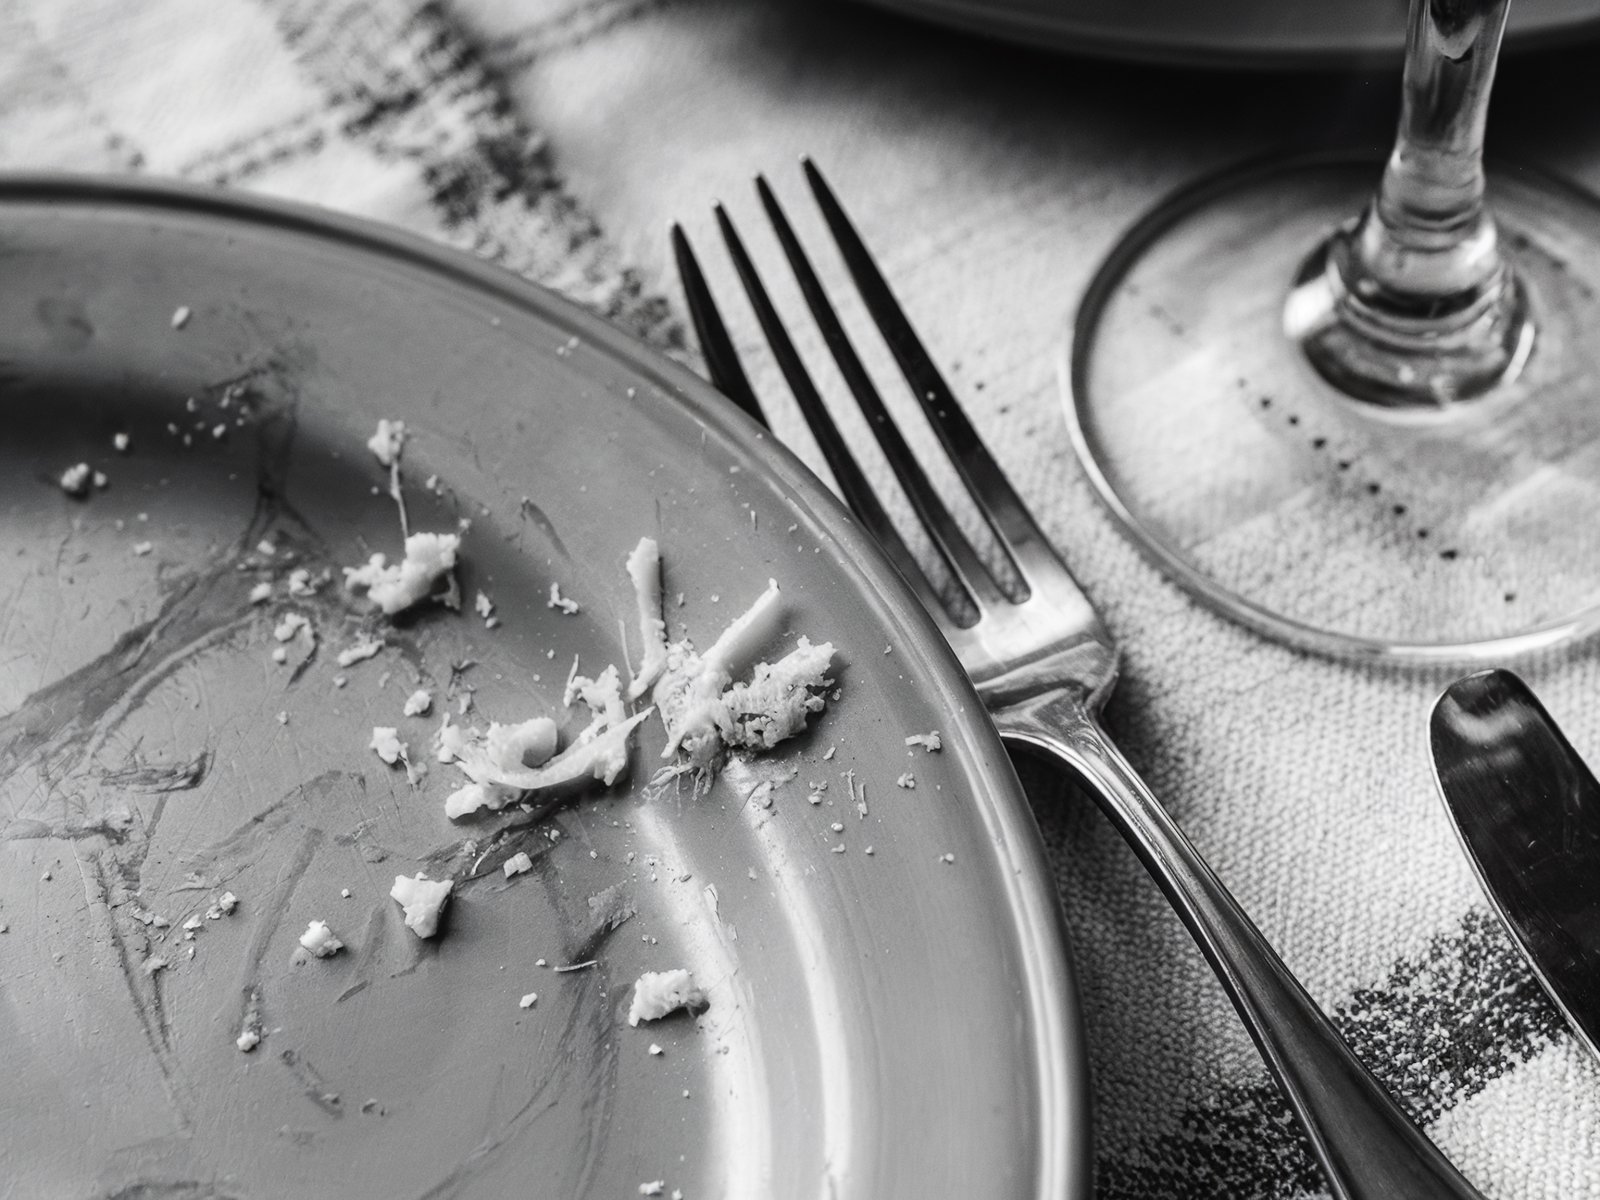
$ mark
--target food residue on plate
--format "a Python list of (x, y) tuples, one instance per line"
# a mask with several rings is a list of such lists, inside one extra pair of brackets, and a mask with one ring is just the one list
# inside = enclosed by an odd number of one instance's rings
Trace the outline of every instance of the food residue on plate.
[(576, 601), (562, 596), (559, 583), (551, 582), (547, 607), (558, 610), (566, 615), (576, 615), (580, 610), (580, 606)]
[(273, 631), (274, 638), (281, 643), (286, 643), (295, 638), (303, 630), (309, 639), (315, 640), (315, 632), (308, 618), (297, 612), (287, 612), (279, 621)]
[(404, 923), (420, 938), (431, 938), (437, 931), (440, 912), (453, 888), (453, 880), (432, 880), (420, 871), (415, 877), (397, 875), (390, 893), (391, 898), (400, 904), (404, 911)]
[(403, 706), (403, 716), (418, 716), (427, 714), (431, 708), (433, 701), (432, 693), (426, 689), (417, 689), (409, 695)]
[(405, 421), (381, 419), (377, 423), (376, 431), (367, 442), (367, 446), (380, 464), (390, 468), (399, 462), (407, 435)]
[(314, 919), (310, 921), (305, 932), (300, 935), (299, 942), (301, 947), (315, 957), (324, 958), (334, 955), (344, 947), (343, 942), (334, 935), (326, 922)]
[[(659, 607), (659, 553), (644, 539), (629, 559), (629, 572), (635, 586), (645, 649), (642, 670), (657, 670), (651, 692), (669, 736), (662, 757), (682, 756), (681, 764), (666, 773), (695, 772), (702, 779), (713, 773), (724, 752), (738, 748), (761, 753), (803, 730), (810, 715), (823, 710), (834, 646), (829, 642), (813, 645), (805, 636), (798, 637), (796, 648), (775, 663), (755, 662), (748, 682), (735, 681), (777, 631), (782, 611), (779, 586), (774, 579), (746, 612), (731, 623), (702, 656), (687, 638), (667, 644)], [(649, 677), (641, 673), (633, 687)]]
[(64, 470), (59, 479), (59, 486), (64, 493), (75, 498), (82, 498), (88, 494), (93, 473), (87, 462), (80, 462)]
[(628, 1024), (635, 1027), (642, 1021), (656, 1020), (681, 1009), (696, 1010), (707, 1008), (708, 1001), (705, 992), (696, 986), (690, 971), (680, 968), (661, 972), (645, 972), (636, 980), (628, 1016)]
[(398, 736), (398, 730), (393, 727), (374, 727), (369, 746), (386, 765), (393, 766), (407, 759), (409, 754), (408, 746)]
[(313, 579), (308, 568), (298, 567), (290, 571), (287, 581), (287, 590), (290, 597), (303, 598), (308, 597), (316, 594), (321, 581)]
[(339, 667), (349, 667), (359, 662), (368, 660), (374, 657), (384, 649), (385, 643), (382, 638), (364, 632), (359, 635), (354, 643), (338, 653), (336, 657)]
[[(374, 553), (366, 565), (356, 568), (344, 568), (347, 589), (365, 588), (368, 596), (388, 616), (403, 611), (432, 596), (437, 582), (451, 573), (456, 564), (461, 537), (457, 534), (417, 533), (405, 537), (403, 561), (390, 566), (384, 553)], [(455, 595), (454, 580), (451, 576), (448, 589), (440, 595), (440, 602), (454, 608), (451, 598)]]

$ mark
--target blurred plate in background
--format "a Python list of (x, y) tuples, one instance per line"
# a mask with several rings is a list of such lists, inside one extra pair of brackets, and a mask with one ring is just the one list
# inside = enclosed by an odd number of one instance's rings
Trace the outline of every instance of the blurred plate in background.
[[(1375, 63), (1396, 59), (1404, 47), (1406, 0), (1346, 0), (1331, 4), (1305, 0), (1094, 0), (868, 0), (881, 7), (1019, 43), (1089, 55), (1193, 66), (1266, 68)], [(1509, 13), (1507, 45), (1513, 49), (1567, 42), (1600, 33), (1600, 0), (1516, 0)]]

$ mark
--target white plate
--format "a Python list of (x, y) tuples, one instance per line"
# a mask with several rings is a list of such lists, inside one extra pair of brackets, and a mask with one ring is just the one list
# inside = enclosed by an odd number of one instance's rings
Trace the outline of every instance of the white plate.
[[(1089, 1135), (1079, 1018), (1049, 872), (1011, 766), (964, 675), (912, 597), (809, 472), (702, 384), (602, 322), (495, 268), (395, 233), (282, 205), (147, 184), (42, 180), (0, 185), (0, 460), (0, 923), (0, 1176), (18, 1196), (622, 1197), (657, 1179), (688, 1197), (1083, 1197)], [(807, 734), (755, 766), (730, 766), (709, 793), (644, 794), (663, 736), (646, 724), (627, 781), (554, 811), (451, 823), (440, 801), (459, 782), (440, 764), (415, 788), (366, 748), (373, 726), (397, 726), (420, 762), (436, 720), (401, 715), (413, 687), (471, 686), (479, 719), (584, 721), (560, 702), (574, 656), (591, 672), (638, 652), (623, 558), (643, 533), (661, 542), (672, 621), (704, 646), (775, 576), (789, 608), (779, 652), (799, 634), (836, 642), (840, 695)], [(380, 416), (406, 421), (405, 494), (413, 529), (450, 529), (469, 518), (460, 584), (493, 597), (500, 626), (438, 607), (385, 625), (336, 585), (294, 600), (282, 588), (290, 564), (328, 570), (400, 548), (396, 511), (365, 442)], [(689, 966), (712, 997), (706, 1013), (631, 1029), (623, 1018), (640, 971)], [(418, 941), (386, 894), (395, 875), (422, 869), (458, 882), (441, 937)], [(274, 664), (274, 624), (292, 608), (317, 627), (317, 655)], [(348, 945), (337, 957), (293, 965), (297, 935), (321, 919)], [(55, 479), (79, 460), (106, 474), (108, 487), (74, 501)], [(368, 626), (389, 641), (379, 657), (341, 669), (334, 656)], [(253, 1008), (266, 1036), (250, 1054), (234, 1045)], [(535, 870), (508, 882), (499, 864), (521, 849)], [(906, 747), (905, 736), (938, 728), (942, 753)], [(233, 916), (203, 916), (224, 888), (241, 898)], [(546, 604), (552, 582), (583, 607), (569, 616)], [(778, 779), (769, 808), (748, 795), (760, 778)], [(258, 580), (276, 581), (270, 604), (248, 602)], [(865, 788), (865, 816), (849, 798), (849, 773)]]

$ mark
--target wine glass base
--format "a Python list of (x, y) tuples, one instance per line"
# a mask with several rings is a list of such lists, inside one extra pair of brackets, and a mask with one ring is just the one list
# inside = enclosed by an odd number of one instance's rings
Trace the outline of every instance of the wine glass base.
[(1383, 167), (1377, 160), (1312, 155), (1248, 164), (1190, 186), (1144, 217), (1113, 251), (1089, 286), (1071, 332), (1062, 372), (1074, 445), (1093, 485), (1142, 550), (1200, 601), (1261, 633), (1314, 652), (1395, 663), (1457, 665), (1501, 660), (1560, 645), (1600, 628), (1600, 200), (1572, 184), (1526, 168), (1490, 175), (1489, 200), (1537, 329), (1532, 349), (1516, 378), (1471, 403), (1434, 409), (1387, 409), (1349, 398), (1316, 372), (1284, 327), (1285, 299), (1309, 251), (1362, 210)]

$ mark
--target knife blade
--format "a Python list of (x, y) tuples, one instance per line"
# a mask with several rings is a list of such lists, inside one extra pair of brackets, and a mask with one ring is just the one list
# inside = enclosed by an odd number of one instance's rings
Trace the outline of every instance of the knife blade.
[(1435, 780), (1463, 847), (1489, 899), (1532, 966), (1535, 975), (1588, 1050), (1600, 1057), (1600, 784), (1525, 682), (1509, 671), (1496, 668), (1452, 682), (1435, 704), (1429, 726)]

